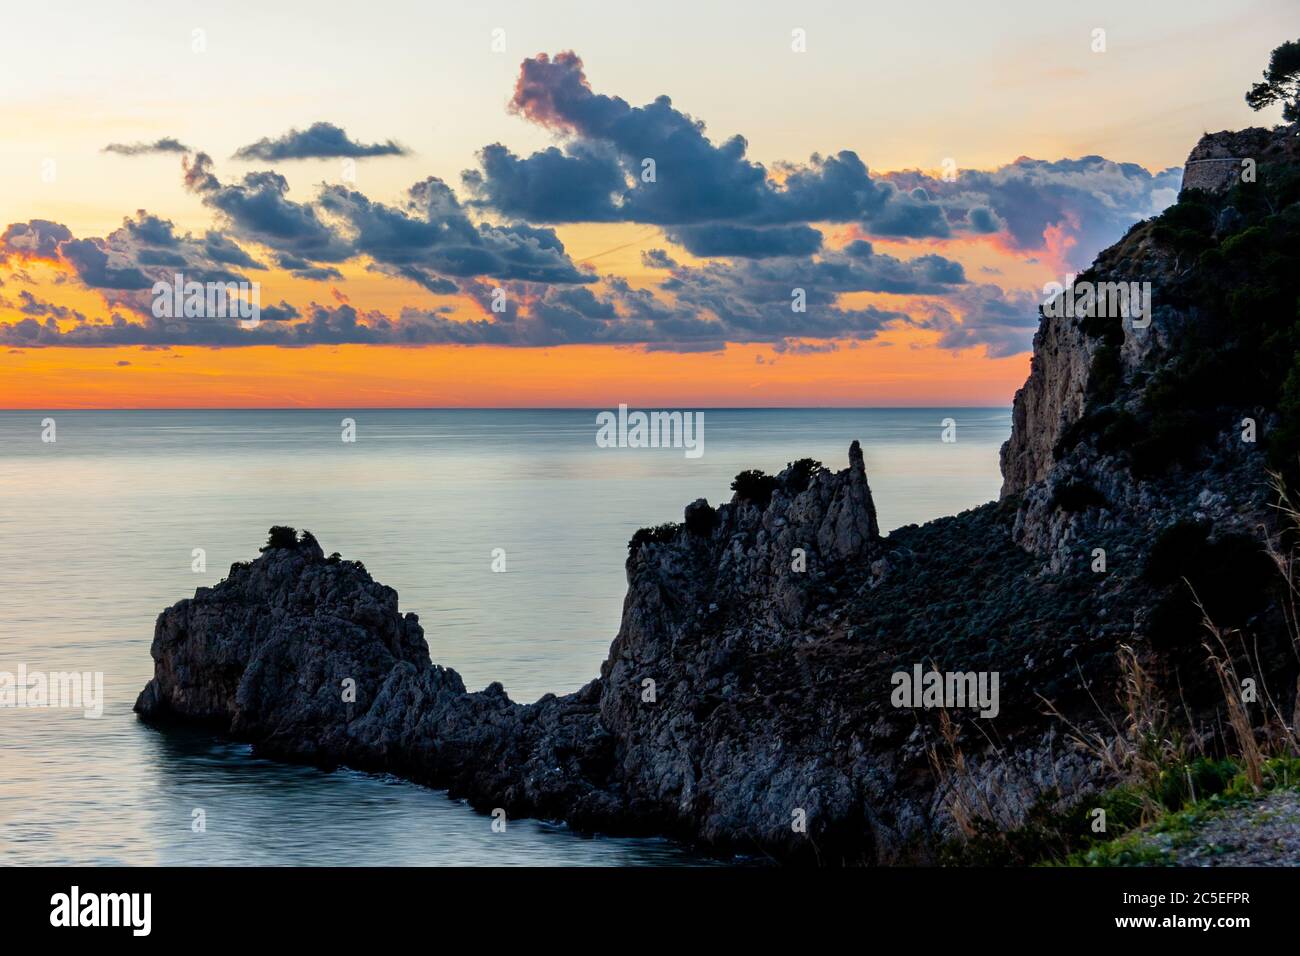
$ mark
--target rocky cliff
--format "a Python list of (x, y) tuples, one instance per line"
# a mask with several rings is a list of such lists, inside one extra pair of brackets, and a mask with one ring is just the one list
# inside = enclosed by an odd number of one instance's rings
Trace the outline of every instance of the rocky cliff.
[[(263, 555), (159, 616), (152, 649), (156, 673), (136, 704), (143, 718), (203, 721), (273, 757), (392, 771), (466, 797), (477, 807), (565, 820), (582, 829), (673, 835), (715, 850), (832, 863), (933, 861), (941, 843), (970, 830), (972, 816), (998, 827), (1016, 826), (1039, 807), (1070, 807), (1105, 781), (1099, 764), (1065, 741), (1063, 730), (1107, 725), (1118, 685), (1116, 650), (1130, 645), (1194, 720), (1213, 734), (1221, 690), (1205, 669), (1204, 634), (1187, 583), (1217, 620), (1252, 641), (1254, 667), (1290, 713), (1296, 669), (1260, 537), (1272, 524), (1266, 473), (1300, 451), (1297, 304), (1300, 300), (1300, 187), (1294, 130), (1207, 137), (1192, 157), (1257, 153), (1257, 182), (1208, 182), (1189, 165), (1189, 189), (1163, 217), (1136, 225), (1078, 281), (1151, 282), (1150, 324), (1104, 313), (1042, 319), (1030, 377), (1015, 399), (1013, 433), (1002, 453), (1004, 484), (1000, 502), (881, 538), (858, 444), (841, 472), (801, 460), (776, 476), (742, 473), (730, 503), (689, 505), (682, 523), (643, 530), (630, 543), (623, 619), (599, 678), (573, 694), (517, 705), (497, 685), (469, 694), (456, 672), (432, 664), (418, 621), (358, 563), (325, 556), (314, 540), (274, 535)], [(896, 699), (895, 680), (917, 669), (998, 677), (996, 716)]]
[(1075, 284), (1097, 289), (1149, 284), (1149, 316), (1121, 315), (1101, 301), (1075, 315), (1043, 318), (1036, 336), (1030, 376), (1013, 401), (1013, 434), (1002, 450), (1003, 498), (1018, 504), (1016, 540), (1060, 569), (1077, 558), (1080, 544), (1121, 524), (1152, 535), (1179, 518), (1197, 517), (1218, 526), (1250, 529), (1268, 514), (1268, 451), (1279, 424), (1286, 367), (1275, 371), (1271, 389), (1224, 379), (1266, 376), (1268, 360), (1291, 359), (1290, 325), (1297, 309), (1280, 261), (1294, 254), (1294, 180), (1300, 161), (1300, 142), (1293, 128), (1206, 134), (1188, 157), (1181, 201), (1160, 218), (1139, 223), (1118, 243), (1104, 251)]

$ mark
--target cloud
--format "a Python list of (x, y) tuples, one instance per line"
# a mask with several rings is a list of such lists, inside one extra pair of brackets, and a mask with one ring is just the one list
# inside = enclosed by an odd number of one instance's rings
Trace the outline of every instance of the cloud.
[(780, 354), (817, 354), (832, 353), (838, 351), (838, 345), (834, 342), (805, 342), (794, 339), (788, 338), (773, 344), (773, 351)]
[(257, 260), (227, 237), (218, 232), (210, 230), (205, 233), (203, 251), (207, 257), (215, 262), (238, 267), (256, 270), (266, 270), (266, 266)]
[[(872, 178), (858, 156), (848, 149), (826, 159), (815, 154), (806, 165), (782, 164), (780, 183), (763, 166), (746, 158), (746, 140), (738, 135), (716, 144), (707, 137), (703, 123), (676, 109), (665, 95), (640, 108), (591, 89), (580, 59), (570, 51), (551, 57), (544, 54), (523, 61), (510, 108), (528, 120), (570, 137), (563, 150), (555, 147), (521, 158), (497, 143), (479, 153), (480, 169), (463, 173), (463, 181), (477, 202), (507, 214), (549, 222), (623, 221), (672, 226), (803, 226), (801, 252), (811, 250), (810, 222), (856, 222), (870, 224), (875, 235), (906, 237), (946, 237), (951, 230), (942, 210), (929, 202), (926, 194), (901, 193), (887, 182)], [(781, 238), (736, 230), (717, 248), (770, 249)], [(721, 232), (679, 230), (674, 234), (707, 249), (707, 239), (729, 235)]]
[(223, 184), (214, 173), (210, 156), (200, 153), (186, 166), (185, 185), (221, 215), (226, 231), (245, 241), (272, 249), (281, 265), (307, 278), (342, 278), (335, 265), (368, 256), (380, 271), (409, 280), (442, 295), (456, 290), (450, 279), (480, 276), (509, 280), (560, 283), (589, 283), (595, 278), (572, 263), (554, 230), (520, 223), (491, 224), (472, 221), (451, 188), (433, 176), (411, 186), (399, 207), (377, 202), (358, 191), (337, 185), (322, 186), (314, 202), (301, 203), (288, 198), (288, 182), (282, 175), (268, 171), (249, 173), (239, 183)]
[[(139, 209), (134, 217), (124, 217), (122, 226), (105, 237), (77, 238), (65, 225), (44, 220), (10, 224), (0, 236), (0, 259), (37, 260), (60, 264), (84, 287), (99, 292), (110, 306), (122, 307), (143, 316), (151, 312), (153, 285), (159, 281), (172, 282), (179, 272), (189, 281), (249, 281), (237, 268), (246, 263), (261, 269), (242, 248), (229, 239), (209, 231), (203, 238), (177, 234), (172, 222)], [(44, 313), (62, 318), (56, 311)]]
[[(959, 350), (984, 346), (987, 357), (998, 358), (1012, 356), (1029, 350), (1040, 319), (1038, 308), (1042, 299), (1031, 291), (1005, 292), (997, 285), (981, 284), (963, 288), (936, 305), (926, 324), (941, 332), (936, 346), (947, 349)], [(953, 307), (962, 314), (958, 322), (952, 312)]]
[(313, 303), (303, 322), (264, 322), (247, 330), (233, 321), (160, 319), (149, 316), (142, 321), (131, 321), (117, 313), (102, 321), (84, 321), (62, 331), (52, 319), (41, 323), (29, 318), (9, 325), (0, 324), (0, 344), (19, 347), (141, 347), (161, 348), (181, 345), (222, 348), (273, 345), (285, 347), (305, 347), (313, 345), (370, 344), (401, 344), (406, 335), (400, 322), (395, 323), (378, 313), (359, 314), (352, 306), (343, 305), (333, 309)]
[(868, 234), (891, 238), (944, 238), (951, 234), (952, 228), (943, 209), (931, 202), (929, 194), (923, 190), (899, 191), (887, 180), (871, 176), (864, 162), (852, 150), (842, 150), (832, 156), (813, 155), (806, 165), (782, 163), (777, 169), (784, 174), (783, 186), (774, 193), (768, 218), (774, 221), (794, 221), (843, 223), (858, 222)]
[(478, 155), (481, 169), (462, 172), (462, 182), (473, 197), (471, 204), (490, 208), (505, 215), (533, 222), (616, 221), (621, 218), (615, 199), (626, 187), (626, 178), (615, 155), (608, 150), (581, 143), (571, 144), (564, 152), (552, 146), (523, 160), (501, 144), (497, 143), (483, 148)]
[(441, 179), (432, 176), (410, 187), (400, 208), (373, 201), (360, 192), (340, 186), (323, 186), (318, 201), (319, 207), (342, 224), (350, 255), (364, 255), (424, 285), (441, 277), (464, 278), (482, 276), (511, 280), (567, 284), (593, 282), (595, 277), (578, 269), (565, 253), (564, 246), (553, 230), (519, 223), (496, 225), (472, 222), (453, 192)]
[(820, 223), (854, 224), (863, 236), (919, 240), (995, 236), (1011, 250), (1044, 252), (1078, 269), (1137, 220), (1156, 214), (1176, 198), (1181, 173), (1176, 167), (1153, 174), (1141, 167), (1092, 156), (1050, 162), (1024, 158), (993, 171), (961, 170), (951, 182), (916, 171), (872, 174), (856, 152), (846, 149), (827, 155), (814, 154), (806, 163), (778, 163), (770, 171), (746, 157), (747, 142), (739, 135), (716, 144), (707, 137), (705, 124), (676, 109), (666, 95), (638, 108), (619, 97), (594, 92), (578, 55), (565, 51), (553, 57), (543, 54), (522, 61), (510, 109), (565, 138), (565, 143), (521, 158), (499, 143), (479, 152), (480, 168), (461, 175), (473, 202), (512, 216), (554, 223), (620, 221), (662, 225), (670, 239), (700, 257), (756, 257), (814, 251), (813, 225)]
[(131, 157), (150, 154), (181, 154), (191, 152), (190, 148), (172, 137), (163, 137), (151, 143), (139, 142), (129, 144), (111, 143), (103, 148), (102, 152)]
[[(594, 93), (586, 78), (581, 60), (573, 52), (564, 52), (552, 59), (544, 54), (523, 61), (510, 108), (537, 124), (613, 150), (605, 156), (625, 163), (643, 177), (649, 172), (646, 160), (654, 161), (653, 179), (647, 182), (642, 178), (620, 198), (620, 218), (632, 221), (674, 224), (733, 219), (758, 210), (768, 181), (763, 167), (745, 159), (746, 141), (738, 135), (716, 146), (704, 135), (703, 125), (675, 109), (665, 95), (642, 107), (633, 107), (621, 98)], [(535, 154), (524, 162), (534, 164), (554, 155)]]
[(59, 244), (59, 254), (74, 270), (83, 283), (91, 288), (110, 290), (138, 290), (150, 287), (154, 282), (139, 268), (132, 265), (115, 266), (114, 251), (110, 243), (102, 239), (75, 239)]
[(321, 281), (327, 281), (331, 280), (342, 281), (344, 277), (339, 270), (331, 266), (319, 266), (288, 253), (277, 254), (276, 260), (279, 267), (288, 271), (294, 277), (308, 280)]
[(673, 269), (678, 267), (677, 262), (663, 250), (655, 248), (641, 252), (641, 263), (648, 268), (661, 269)]
[(972, 231), (981, 234), (989, 234), (1002, 231), (1005, 227), (1005, 222), (986, 206), (976, 206), (967, 211), (966, 219)]
[(779, 256), (806, 256), (817, 252), (822, 244), (822, 232), (804, 225), (757, 228), (724, 223), (675, 227), (665, 231), (667, 237), (697, 257), (726, 257), (763, 258)]
[[(598, 288), (512, 280), (499, 284), (476, 277), (457, 280), (458, 293), (479, 307), (478, 317), (452, 316), (446, 309), (404, 309), (396, 320), (377, 311), (361, 312), (345, 302), (329, 307), (314, 303), (300, 322), (295, 310), (283, 303), (281, 321), (269, 321), (274, 312), (264, 307), (261, 325), (247, 330), (232, 321), (155, 319), (151, 314), (132, 322), (117, 312), (107, 321), (79, 321), (69, 329), (30, 318), (0, 328), (0, 343), (19, 347), (62, 346), (90, 347), (195, 345), (215, 347), (365, 344), (416, 345), (450, 344), (540, 347), (579, 344), (623, 345), (683, 352), (721, 350), (730, 342), (763, 342), (803, 351), (812, 350), (811, 340), (838, 338), (869, 339), (891, 324), (915, 323), (906, 313), (873, 307), (847, 308), (838, 304), (840, 292), (880, 288), (949, 289), (960, 275), (942, 260), (906, 263), (859, 248), (853, 253), (835, 253), (826, 261), (785, 259), (732, 265), (718, 261), (700, 269), (678, 267), (659, 290), (635, 288), (620, 277), (608, 277)], [(802, 281), (805, 311), (792, 310), (792, 286)]]
[(351, 140), (342, 128), (327, 122), (315, 122), (306, 130), (291, 129), (275, 139), (263, 138), (236, 151), (233, 158), (247, 161), (258, 160), (270, 162), (322, 158), (359, 158), (408, 155), (408, 151), (391, 139), (383, 143), (364, 144)]
[(0, 262), (7, 262), (11, 255), (24, 259), (53, 260), (57, 258), (59, 244), (72, 238), (72, 233), (65, 225), (47, 220), (38, 219), (23, 223), (11, 223), (0, 235)]
[(185, 166), (185, 185), (224, 218), (226, 229), (237, 237), (305, 261), (335, 263), (345, 260), (353, 254), (349, 244), (322, 220), (314, 205), (295, 202), (287, 198), (289, 187), (285, 177), (270, 171), (248, 173), (239, 184), (223, 185), (212, 171), (212, 161), (206, 153), (199, 153)]
[(872, 338), (890, 324), (916, 324), (909, 313), (875, 307), (851, 308), (840, 304), (841, 295), (858, 292), (883, 292), (917, 295), (948, 295), (968, 282), (959, 263), (931, 254), (906, 261), (875, 253), (869, 243), (857, 240), (843, 250), (826, 252), (813, 259), (743, 260), (735, 263), (711, 262), (699, 267), (678, 267), (660, 288), (673, 295), (679, 311), (712, 318), (727, 342), (778, 342), (790, 339)]
[(992, 171), (960, 170), (951, 182), (915, 171), (886, 174), (901, 189), (923, 189), (951, 217), (963, 216), (971, 233), (998, 235), (1009, 250), (1050, 254), (1061, 268), (1080, 269), (1087, 266), (1099, 251), (1116, 241), (1134, 222), (1156, 215), (1176, 199), (1182, 171), (1175, 166), (1153, 174), (1137, 164), (1115, 162), (1093, 154), (1082, 158), (1047, 161), (1024, 157)]
[[(917, 314), (872, 306), (852, 308), (839, 301), (844, 294), (872, 292), (947, 298), (970, 285), (960, 263), (932, 253), (905, 259), (877, 252), (868, 241), (856, 240), (841, 249), (682, 266), (659, 249), (646, 252), (646, 262), (669, 273), (656, 287), (636, 289), (623, 277), (575, 273), (552, 230), (523, 225), (493, 226), (471, 223), (445, 184), (431, 178), (413, 187), (401, 208), (386, 206), (340, 186), (323, 188), (314, 220), (352, 255), (370, 257), (375, 269), (412, 279), (442, 294), (457, 294), (478, 305), (480, 316), (466, 320), (442, 310), (405, 309), (396, 320), (378, 312), (360, 312), (343, 301), (334, 309), (314, 304), (305, 316), (286, 303), (263, 308), (261, 326), (243, 330), (234, 322), (154, 319), (148, 287), (180, 270), (194, 282), (236, 275), (209, 252), (215, 247), (223, 259), (239, 258), (233, 241), (177, 234), (171, 222), (141, 211), (105, 238), (78, 239), (56, 224), (7, 230), (19, 247), (52, 249), (84, 282), (136, 315), (134, 322), (117, 312), (108, 320), (89, 321), (81, 314), (58, 316), (76, 323), (62, 329), (34, 303), (22, 321), (0, 328), (4, 344), (18, 346), (212, 346), (347, 344), (482, 344), (525, 347), (583, 344), (638, 345), (652, 350), (715, 351), (732, 342), (760, 342), (808, 353), (816, 340), (871, 338), (893, 324), (940, 328), (957, 347), (960, 322), (929, 307)], [(274, 254), (277, 266), (317, 278), (337, 277), (337, 271), (282, 252)], [(155, 263), (164, 255), (184, 263), (175, 269)], [(780, 226), (763, 230), (782, 236)]]
[(823, 297), (853, 292), (879, 292), (910, 295), (948, 293), (967, 282), (963, 267), (957, 262), (939, 255), (927, 254), (905, 260), (876, 252), (870, 242), (855, 240), (841, 250), (827, 251), (815, 258), (774, 260), (769, 262), (711, 263), (698, 268), (678, 268), (665, 288), (679, 289), (683, 282), (726, 276), (729, 285), (741, 286), (735, 293), (743, 298), (768, 288), (788, 304), (793, 288), (802, 288)]
[(85, 321), (85, 315), (75, 310), (39, 299), (26, 289), (19, 292), (19, 305), (4, 303), (27, 316), (38, 317), (52, 317), (56, 319), (75, 319)]

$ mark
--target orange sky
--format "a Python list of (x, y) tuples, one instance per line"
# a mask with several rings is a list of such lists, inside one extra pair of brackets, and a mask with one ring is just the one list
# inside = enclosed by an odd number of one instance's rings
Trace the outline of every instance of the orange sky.
[(921, 346), (929, 334), (898, 331), (855, 347), (842, 342), (837, 352), (774, 355), (769, 346), (730, 346), (725, 352), (682, 354), (600, 346), (569, 346), (557, 348), (339, 346), (296, 349), (261, 347), (222, 350), (175, 348), (169, 350), (57, 348), (21, 350), (0, 354), (0, 408), (210, 407), (456, 407), (611, 407), (623, 402), (636, 406), (1005, 405), (1027, 374), (1029, 355), (973, 362), (962, 355)]

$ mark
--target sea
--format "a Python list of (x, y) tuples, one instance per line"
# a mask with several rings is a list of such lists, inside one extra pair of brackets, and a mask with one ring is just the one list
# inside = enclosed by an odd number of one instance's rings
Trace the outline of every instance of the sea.
[(776, 470), (807, 456), (844, 469), (851, 440), (861, 441), (882, 531), (960, 512), (996, 498), (1000, 484), (998, 453), (1012, 426), (1008, 408), (704, 409), (701, 454), (682, 448), (601, 447), (595, 409), (497, 410), (274, 410), (0, 411), (0, 674), (78, 672), (103, 676), (102, 714), (70, 707), (0, 706), (0, 864), (255, 865), (698, 865), (715, 863), (667, 840), (587, 836), (545, 821), (509, 820), (503, 833), (485, 816), (440, 792), (382, 775), (279, 764), (253, 757), (248, 746), (187, 729), (161, 731), (138, 722), (131, 707), (153, 670), (149, 649), (159, 611), (225, 576), (231, 563), (255, 558), (272, 524), (310, 529), (327, 552), (363, 561), (375, 579), (398, 590), (402, 610), (419, 614), (435, 662), (458, 670), (472, 690), (499, 680), (516, 702), (575, 690), (597, 675), (620, 621), (628, 538), (640, 527), (676, 520), (692, 500), (727, 501), (731, 479), (743, 469)]

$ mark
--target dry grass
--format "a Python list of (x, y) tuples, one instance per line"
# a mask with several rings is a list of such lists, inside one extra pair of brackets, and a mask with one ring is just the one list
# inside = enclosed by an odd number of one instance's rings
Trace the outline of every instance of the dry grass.
[(1116, 654), (1119, 673), (1116, 696), (1123, 717), (1118, 722), (1093, 698), (1104, 729), (1086, 730), (1068, 719), (1049, 701), (1041, 697), (1049, 712), (1069, 728), (1069, 738), (1075, 746), (1093, 759), (1113, 782), (1138, 782), (1143, 801), (1142, 814), (1145, 819), (1153, 819), (1165, 811), (1161, 797), (1167, 787), (1167, 777), (1172, 768), (1183, 775), (1191, 761), (1203, 752), (1203, 738), (1191, 729), (1185, 731), (1176, 724), (1167, 705), (1132, 646), (1122, 644)]
[(1252, 786), (1258, 791), (1262, 786), (1262, 767), (1264, 759), (1260, 741), (1243, 699), (1245, 685), (1238, 672), (1222, 632), (1209, 617), (1198, 599), (1197, 603), (1202, 612), (1202, 624), (1217, 644), (1217, 650), (1208, 640), (1203, 643), (1209, 663), (1218, 677), (1223, 694), (1229, 721), (1236, 743), (1236, 752), (1232, 755), (1241, 765)]
[(941, 791), (945, 793), (945, 804), (961, 832), (970, 837), (976, 833), (976, 820), (982, 817), (991, 818), (992, 814), (986, 804), (982, 807), (972, 806), (963, 785), (968, 775), (965, 758), (959, 742), (959, 729), (946, 710), (940, 710), (939, 715), (939, 729), (943, 747), (942, 752), (937, 744), (929, 748), (928, 755)]
[[(1122, 644), (1117, 651), (1116, 708), (1104, 708), (1093, 698), (1099, 718), (1095, 729), (1078, 726), (1043, 697), (1048, 712), (1069, 729), (1068, 739), (1096, 763), (1101, 774), (1115, 784), (1130, 784), (1142, 797), (1144, 823), (1168, 812), (1173, 774), (1192, 802), (1198, 798), (1190, 767), (1200, 758), (1225, 757), (1236, 763), (1253, 788), (1263, 788), (1265, 763), (1271, 757), (1300, 756), (1300, 680), (1292, 715), (1286, 716), (1272, 695), (1257, 652), (1252, 653), (1243, 633), (1217, 626), (1193, 591), (1192, 596), (1201, 612), (1207, 666), (1215, 673), (1222, 691), (1227, 730), (1198, 726), (1185, 706), (1176, 717), (1132, 646)], [(941, 746), (930, 747), (930, 758), (950, 812), (961, 831), (969, 836), (994, 824), (1008, 825), (992, 807), (1001, 803), (995, 784), (972, 787), (957, 728), (946, 712), (940, 715)], [(1276, 531), (1263, 534), (1264, 546), (1283, 582), (1283, 612), (1294, 652), (1300, 661), (1300, 508), (1276, 473), (1271, 477), (1280, 517)], [(1244, 691), (1248, 679), (1254, 683), (1255, 699), (1247, 700)], [(1251, 704), (1258, 704), (1257, 716), (1252, 717)]]

